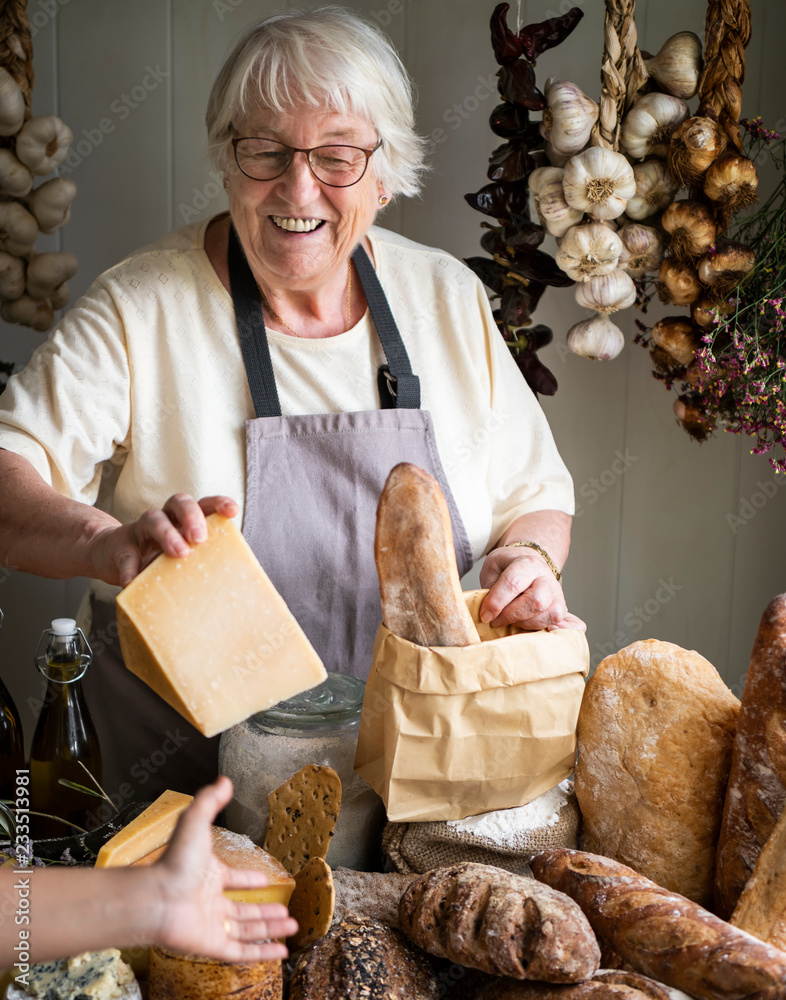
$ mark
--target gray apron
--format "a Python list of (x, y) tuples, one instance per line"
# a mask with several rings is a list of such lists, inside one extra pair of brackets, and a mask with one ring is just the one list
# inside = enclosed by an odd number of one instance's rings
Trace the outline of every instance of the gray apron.
[[(439, 459), (430, 413), (420, 409), (420, 387), (373, 266), (361, 245), (352, 255), (386, 359), (378, 374), (381, 410), (282, 417), (256, 282), (232, 227), (228, 255), (231, 288), (243, 357), (256, 416), (246, 423), (247, 470), (243, 535), (329, 670), (368, 677), (373, 643), (382, 616), (373, 550), (377, 501), (391, 468), (401, 461), (412, 462), (431, 474), (441, 486), (450, 512), (459, 573), (463, 576), (472, 566), (471, 546)], [(206, 739), (123, 666), (116, 639), (104, 643), (90, 683), (109, 791), (137, 786), (134, 798), (152, 798), (168, 787), (190, 793), (216, 777), (218, 738)], [(96, 601), (91, 639), (99, 639), (96, 628), (117, 636), (111, 610)]]

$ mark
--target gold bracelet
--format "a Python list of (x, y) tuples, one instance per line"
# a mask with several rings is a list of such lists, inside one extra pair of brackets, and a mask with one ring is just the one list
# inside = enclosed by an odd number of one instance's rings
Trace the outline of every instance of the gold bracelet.
[(530, 541), (515, 541), (517, 542), (507, 543), (502, 547), (528, 547), (538, 552), (542, 557), (552, 571), (557, 581), (561, 581), (562, 574), (557, 568), (553, 560), (543, 547), (537, 543)]

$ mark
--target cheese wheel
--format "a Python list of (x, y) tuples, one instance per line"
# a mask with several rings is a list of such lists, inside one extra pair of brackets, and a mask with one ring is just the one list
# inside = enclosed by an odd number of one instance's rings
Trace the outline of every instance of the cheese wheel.
[(239, 995), (245, 1000), (281, 1000), (283, 990), (281, 960), (275, 960), (256, 963), (226, 963), (198, 956), (181, 954), (164, 948), (154, 947), (150, 949), (150, 962), (148, 984), (148, 1000), (237, 1000)]

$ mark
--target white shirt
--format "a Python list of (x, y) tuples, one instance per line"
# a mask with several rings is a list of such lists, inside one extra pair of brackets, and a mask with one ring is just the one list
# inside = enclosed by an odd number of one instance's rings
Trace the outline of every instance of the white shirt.
[[(255, 416), (242, 360), (231, 297), (218, 278), (203, 249), (207, 221), (180, 230), (135, 253), (99, 277), (58, 324), (21, 374), (12, 377), (0, 399), (0, 446), (24, 456), (59, 493), (102, 508), (126, 524), (177, 492), (231, 495), (243, 507), (245, 491), (245, 421)], [(447, 254), (375, 227), (368, 232), (375, 266), (421, 386), (423, 408), (431, 411), (438, 449), (476, 559), (490, 549), (516, 517), (535, 510), (554, 509), (573, 514), (572, 483), (538, 403), (517, 368), (495, 325), (483, 286), (467, 267)], [(302, 339), (267, 330), (283, 415), (379, 409), (376, 374), (385, 357), (368, 314), (347, 333), (325, 339)], [(101, 585), (102, 597), (117, 592)]]

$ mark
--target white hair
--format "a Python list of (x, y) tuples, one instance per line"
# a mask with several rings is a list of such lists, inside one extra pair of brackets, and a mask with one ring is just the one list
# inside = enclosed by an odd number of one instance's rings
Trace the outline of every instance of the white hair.
[(248, 30), (241, 38), (219, 72), (209, 98), (206, 119), (211, 156), (218, 169), (225, 171), (232, 161), (232, 121), (245, 117), (253, 107), (262, 107), (282, 114), (300, 103), (366, 119), (375, 128), (382, 143), (369, 165), (391, 196), (417, 194), (424, 169), (425, 143), (414, 131), (413, 84), (388, 38), (376, 27), (350, 11), (337, 6), (326, 6), (308, 12), (291, 8), (276, 12)]

